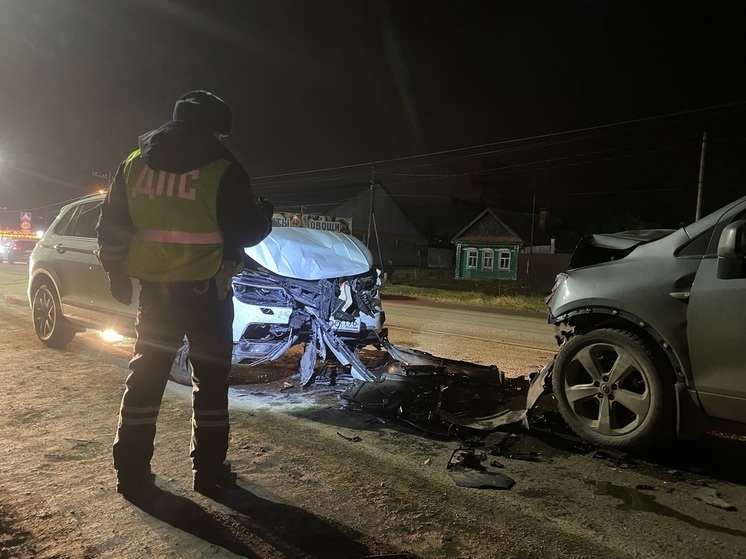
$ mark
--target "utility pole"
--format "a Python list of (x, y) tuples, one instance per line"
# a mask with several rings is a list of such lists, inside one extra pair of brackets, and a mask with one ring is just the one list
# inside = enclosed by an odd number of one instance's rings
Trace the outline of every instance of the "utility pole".
[(533, 251), (534, 239), (535, 218), (536, 198), (536, 193), (534, 192), (532, 200), (531, 225), (530, 240), (529, 251), (527, 260), (526, 265), (527, 283), (530, 283), (529, 273), (530, 274), (531, 259)]
[(703, 134), (700, 163), (696, 209), (695, 217), (695, 221), (700, 220), (701, 212), (703, 189), (703, 183), (707, 137), (707, 133), (706, 130)]
[(366, 240), (366, 246), (370, 248), (371, 230), (371, 224), (372, 224), (376, 238), (380, 266), (383, 268), (383, 262), (380, 241), (378, 233), (374, 210), (374, 187), (380, 184), (375, 181), (375, 170), (372, 166), (372, 177), (370, 183), (370, 208), (368, 226)]

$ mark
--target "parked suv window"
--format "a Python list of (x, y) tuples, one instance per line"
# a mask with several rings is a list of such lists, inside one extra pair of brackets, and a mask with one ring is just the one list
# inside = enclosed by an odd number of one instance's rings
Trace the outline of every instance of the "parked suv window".
[(94, 238), (97, 236), (96, 231), (96, 227), (100, 214), (101, 201), (90, 204), (86, 204), (82, 206), (80, 211), (76, 217), (72, 235), (79, 237)]
[(93, 238), (97, 236), (95, 229), (99, 218), (101, 202), (97, 201), (96, 202), (84, 204), (77, 206), (70, 211), (68, 215), (63, 216), (53, 231), (57, 235)]
[(76, 206), (68, 209), (65, 214), (62, 215), (59, 220), (55, 226), (53, 231), (55, 235), (67, 235), (66, 230), (70, 222), (78, 207)]

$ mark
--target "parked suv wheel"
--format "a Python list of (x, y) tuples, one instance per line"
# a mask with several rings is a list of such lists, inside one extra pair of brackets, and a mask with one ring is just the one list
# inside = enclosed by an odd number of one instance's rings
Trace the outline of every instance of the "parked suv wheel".
[(35, 292), (32, 301), (32, 313), (34, 328), (38, 338), (46, 345), (53, 348), (64, 349), (73, 338), (76, 332), (62, 316), (59, 299), (54, 288), (43, 282)]
[(675, 398), (673, 382), (664, 377), (656, 366), (654, 358), (640, 337), (622, 330), (598, 329), (575, 335), (562, 346), (555, 362), (553, 373), (553, 389), (561, 414), (570, 427), (581, 437), (604, 446), (622, 449), (643, 449), (674, 434)]

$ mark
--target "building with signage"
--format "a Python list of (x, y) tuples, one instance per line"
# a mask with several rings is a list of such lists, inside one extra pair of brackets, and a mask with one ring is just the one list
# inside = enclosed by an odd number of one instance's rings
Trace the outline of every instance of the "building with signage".
[(274, 226), (289, 227), (303, 227), (318, 230), (349, 234), (352, 234), (352, 218), (348, 217), (338, 217), (315, 214), (309, 214), (302, 212), (274, 212), (273, 217)]

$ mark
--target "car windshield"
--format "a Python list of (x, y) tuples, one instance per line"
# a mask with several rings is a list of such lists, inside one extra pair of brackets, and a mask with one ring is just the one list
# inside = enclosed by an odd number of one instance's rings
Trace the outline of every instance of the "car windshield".
[(35, 246), (36, 242), (32, 241), (17, 241), (13, 244), (20, 249), (27, 250), (32, 250)]

